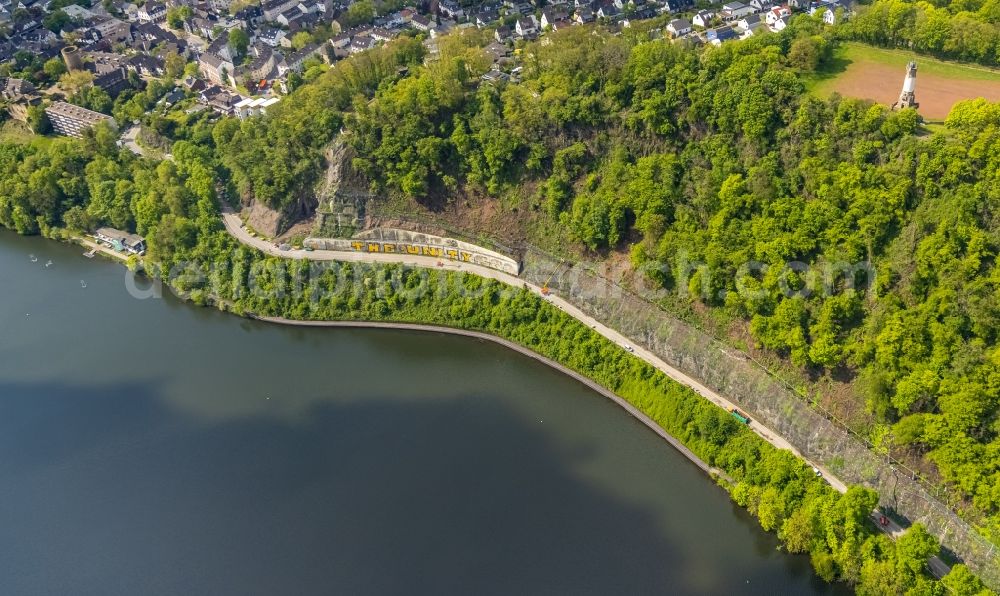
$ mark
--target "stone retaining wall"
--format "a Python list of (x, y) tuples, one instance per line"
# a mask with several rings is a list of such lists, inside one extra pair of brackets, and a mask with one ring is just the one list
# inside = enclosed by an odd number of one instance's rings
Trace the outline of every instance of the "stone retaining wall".
[(501, 271), (515, 276), (519, 274), (520, 265), (516, 260), (491, 250), (459, 240), (404, 230), (388, 228), (376, 228), (358, 233), (352, 238), (308, 238), (303, 242), (304, 246), (317, 250), (326, 250), (407, 254), (467, 262)]

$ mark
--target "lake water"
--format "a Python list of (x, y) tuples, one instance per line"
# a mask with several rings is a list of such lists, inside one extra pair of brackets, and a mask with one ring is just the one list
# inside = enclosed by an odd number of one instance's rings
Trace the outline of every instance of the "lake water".
[(843, 594), (816, 579), (806, 558), (789, 556), (700, 471), (611, 402), (539, 363), (483, 341), (432, 334), (369, 330), (295, 329), (256, 323), (168, 298), (136, 300), (126, 290), (124, 267), (82, 256), (82, 248), (0, 232), (0, 590), (1, 594), (172, 594)]

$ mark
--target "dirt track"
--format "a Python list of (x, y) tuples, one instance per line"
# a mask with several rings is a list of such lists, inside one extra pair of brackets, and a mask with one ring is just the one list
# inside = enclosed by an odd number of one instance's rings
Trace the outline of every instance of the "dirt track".
[[(928, 120), (942, 120), (946, 118), (952, 106), (958, 101), (983, 97), (991, 101), (1000, 101), (1000, 81), (976, 80), (967, 80), (943, 77), (939, 75), (920, 73), (918, 64), (916, 95), (919, 105), (918, 112)], [(837, 77), (830, 89), (844, 96), (871, 99), (890, 106), (898, 100), (904, 77), (904, 71), (898, 67), (871, 62), (854, 62), (848, 66), (845, 72)]]

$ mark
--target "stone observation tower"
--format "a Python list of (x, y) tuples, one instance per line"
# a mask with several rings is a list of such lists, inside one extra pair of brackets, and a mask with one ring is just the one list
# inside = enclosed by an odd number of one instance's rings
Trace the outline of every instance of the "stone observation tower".
[(910, 107), (916, 108), (920, 105), (915, 101), (915, 90), (917, 66), (915, 61), (910, 61), (907, 66), (907, 70), (899, 100), (894, 104), (894, 108), (902, 109)]

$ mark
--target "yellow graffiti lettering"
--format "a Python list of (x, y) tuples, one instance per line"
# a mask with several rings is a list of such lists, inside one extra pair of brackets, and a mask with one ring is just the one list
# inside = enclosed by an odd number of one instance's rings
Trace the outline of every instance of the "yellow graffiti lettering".
[(355, 241), (351, 243), (351, 245), (354, 249), (355, 250), (359, 251), (363, 248), (363, 243), (359, 241)]
[(449, 258), (453, 259), (457, 259), (458, 255), (458, 251), (457, 251), (453, 249), (449, 249), (446, 254)]
[(383, 251), (387, 253), (392, 253), (396, 252), (396, 246), (393, 244), (384, 244), (383, 247)]
[(409, 245), (405, 245), (405, 248), (407, 253), (412, 255), (416, 255), (420, 254), (420, 247), (418, 246)]
[(367, 251), (370, 252), (380, 252), (381, 248), (380, 244), (376, 243), (368, 243), (367, 246)]
[(461, 252), (461, 257), (464, 262), (469, 262), (471, 258), (471, 254), (467, 252)]
[(423, 255), (436, 257), (440, 257), (442, 253), (441, 249), (437, 248), (424, 246), (422, 249)]

